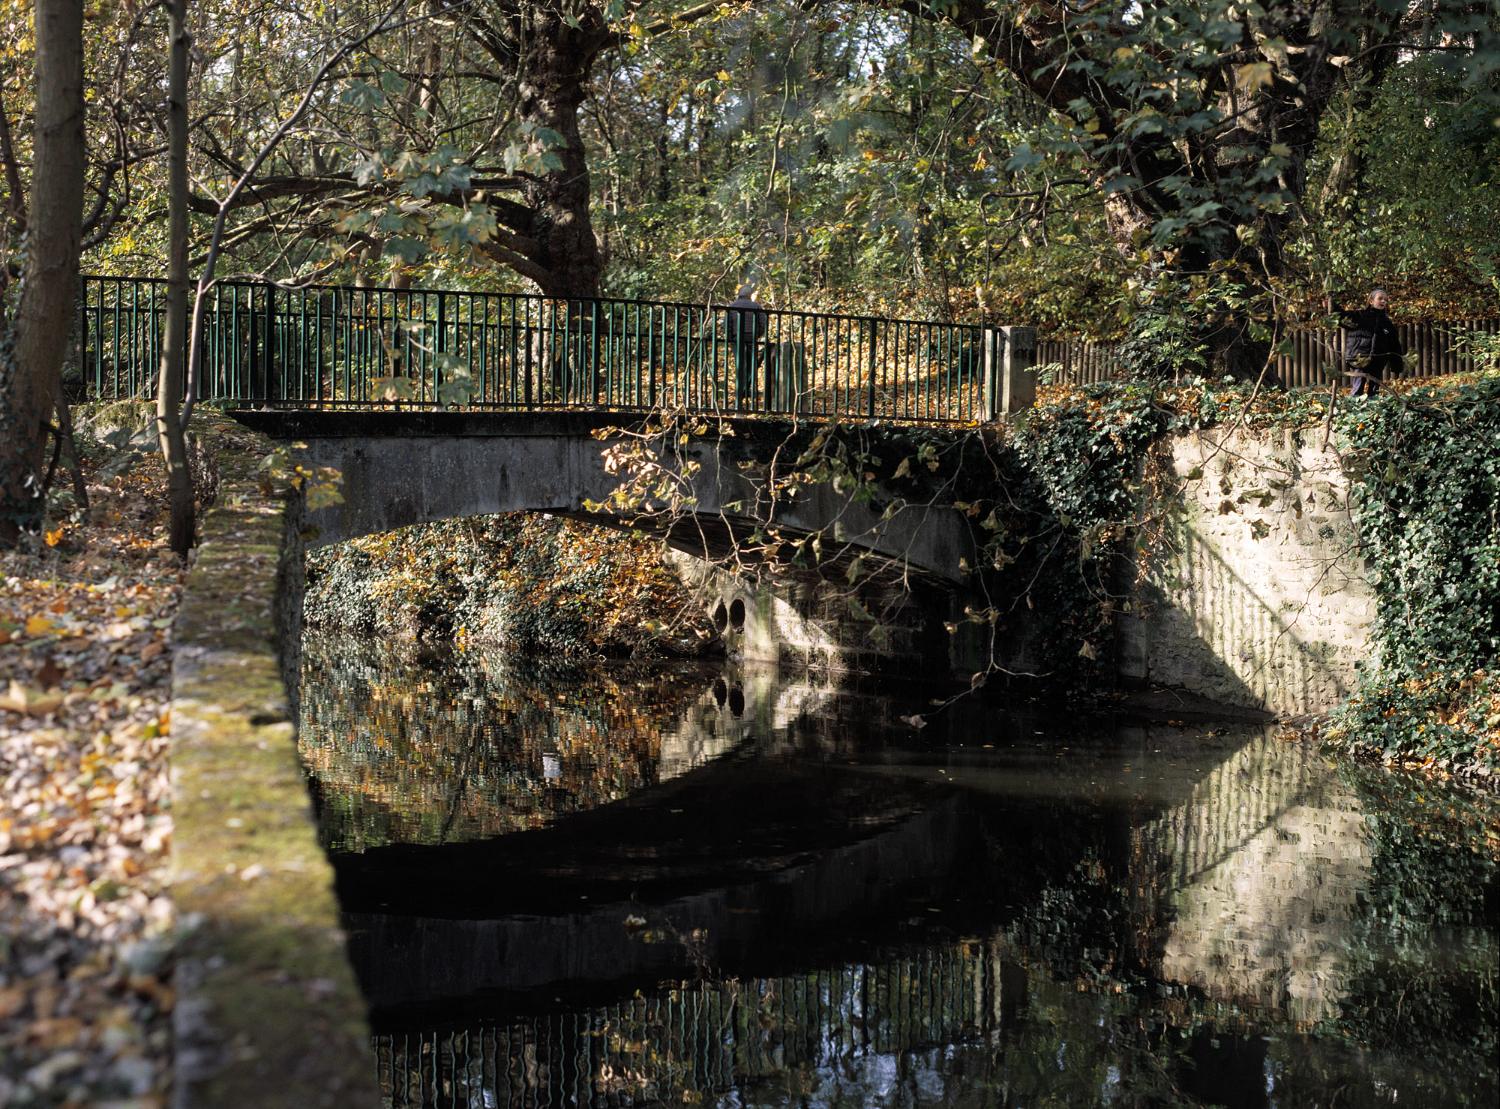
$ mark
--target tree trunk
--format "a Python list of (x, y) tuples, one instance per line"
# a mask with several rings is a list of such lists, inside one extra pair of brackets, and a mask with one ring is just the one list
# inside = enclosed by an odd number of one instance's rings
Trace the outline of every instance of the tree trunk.
[(182, 394), (187, 331), (189, 186), (187, 165), (188, 139), (187, 97), (189, 55), (192, 43), (186, 27), (187, 0), (169, 0), (168, 153), (169, 279), (165, 334), (158, 378), (157, 401), (157, 428), (160, 447), (167, 470), (170, 508), (170, 543), (173, 551), (185, 557), (193, 542), (195, 518), (194, 491), (187, 457), (182, 412)]
[(544, 295), (562, 298), (592, 298), (599, 294), (603, 263), (590, 217), (590, 176), (579, 124), (579, 112), (592, 65), (605, 44), (608, 30), (598, 12), (590, 5), (577, 28), (568, 25), (557, 11), (537, 11), (534, 29), (523, 60), (517, 104), (519, 119), (535, 128), (544, 128), (558, 136), (563, 145), (555, 148), (534, 134), (530, 144), (537, 157), (551, 152), (561, 160), (561, 166), (528, 183), (523, 194), (533, 213), (531, 238), (537, 242), (547, 277), (539, 281)]
[(34, 529), (42, 519), (41, 483), (48, 425), (61, 391), (61, 367), (77, 297), (85, 165), (82, 22), (82, 0), (37, 0), (35, 11), (36, 37), (36, 121), (33, 147), (35, 159), (28, 216), (28, 244), (19, 306), (9, 335), (0, 336), (0, 543), (12, 544), (21, 529)]

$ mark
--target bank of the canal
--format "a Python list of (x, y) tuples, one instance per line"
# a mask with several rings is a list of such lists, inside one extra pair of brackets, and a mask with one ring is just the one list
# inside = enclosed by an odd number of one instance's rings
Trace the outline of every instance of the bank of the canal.
[(176, 956), (175, 1103), (178, 1107), (375, 1105), (365, 1008), (351, 976), (327, 859), (310, 816), (305, 776), (296, 752), (296, 660), (300, 645), (303, 567), (301, 479), (289, 467), (265, 465), (271, 453), (263, 439), (224, 419), (204, 413), (196, 429), (213, 504), (200, 517), (200, 546), (186, 581), (173, 632), (172, 730), (173, 842), (171, 892), (181, 924)]

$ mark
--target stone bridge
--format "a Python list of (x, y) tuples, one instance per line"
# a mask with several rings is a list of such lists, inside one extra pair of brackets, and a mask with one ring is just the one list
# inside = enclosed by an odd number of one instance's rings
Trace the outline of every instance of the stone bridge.
[[(661, 455), (668, 472), (683, 482), (690, 509), (662, 527), (667, 543), (682, 555), (677, 568), (700, 595), (731, 649), (749, 658), (805, 663), (837, 669), (876, 669), (929, 662), (950, 652), (949, 636), (940, 627), (966, 599), (976, 544), (966, 519), (953, 509), (886, 499), (859, 500), (820, 482), (770, 504), (767, 471), (798, 426), (794, 421), (762, 418), (723, 419), (714, 432)], [(281, 442), (299, 444), (299, 458), (339, 470), (341, 503), (309, 512), (309, 544), (315, 547), (414, 524), (485, 514), (538, 511), (624, 527), (653, 525), (588, 508), (606, 501), (623, 479), (606, 469), (603, 430), (633, 422), (621, 414), (578, 412), (329, 411), (284, 409), (238, 409), (236, 420)], [(714, 569), (709, 563), (770, 525), (789, 537), (820, 535), (824, 561), (819, 566), (790, 566), (758, 583)], [(866, 560), (857, 591), (845, 579), (854, 558)]]

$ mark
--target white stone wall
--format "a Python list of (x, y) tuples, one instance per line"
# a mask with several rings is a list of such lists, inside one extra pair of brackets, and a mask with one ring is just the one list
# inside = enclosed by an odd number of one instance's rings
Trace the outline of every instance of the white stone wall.
[(1120, 668), (1124, 677), (1186, 689), (1219, 702), (1264, 708), (1282, 715), (1317, 713), (1334, 707), (1357, 683), (1356, 664), (1370, 659), (1374, 603), (1348, 510), (1349, 485), (1334, 451), (1321, 448), (1322, 430), (1202, 432), (1179, 436), (1169, 446), (1179, 496), (1170, 499), (1159, 535), (1143, 528), (1140, 544), (1146, 572), (1119, 624)]

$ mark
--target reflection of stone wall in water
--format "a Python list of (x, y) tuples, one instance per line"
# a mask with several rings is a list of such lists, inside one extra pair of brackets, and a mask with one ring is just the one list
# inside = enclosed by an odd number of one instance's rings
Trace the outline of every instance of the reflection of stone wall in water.
[(1164, 864), (1171, 919), (1161, 959), (1161, 977), (1201, 988), (1214, 999), (1280, 1011), (1297, 1022), (1313, 1022), (1335, 1016), (1347, 985), (1346, 952), (1360, 895), (1368, 880), (1372, 858), (1365, 821), (1351, 792), (1338, 783), (1312, 748), (1266, 735), (1247, 744), (1195, 786), (1191, 799), (1136, 833), (1145, 856)]

